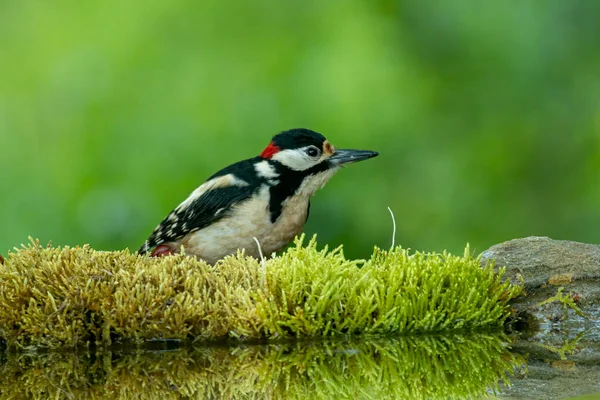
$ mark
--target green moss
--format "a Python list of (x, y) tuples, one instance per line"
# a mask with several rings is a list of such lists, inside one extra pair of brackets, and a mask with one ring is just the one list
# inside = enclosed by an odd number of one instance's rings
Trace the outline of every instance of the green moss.
[(563, 306), (563, 310), (565, 314), (568, 312), (568, 309), (572, 309), (575, 313), (581, 317), (588, 318), (581, 310), (577, 305), (574, 300), (572, 294), (563, 294), (564, 287), (559, 287), (555, 296), (553, 296), (537, 304), (537, 308), (547, 304), (555, 302), (560, 302)]
[(460, 335), (408, 337), (354, 341), (334, 341), (282, 343), (269, 345), (217, 346), (186, 348), (168, 352), (144, 351), (129, 353), (104, 351), (96, 354), (83, 352), (73, 354), (58, 352), (30, 354), (10, 353), (0, 360), (0, 397), (38, 399), (58, 398), (179, 399), (183, 398), (232, 399), (252, 398), (321, 399), (363, 398), (368, 399), (439, 399), (480, 397), (507, 377), (523, 361), (509, 353), (498, 336), (475, 334), (467, 336)]
[(567, 354), (571, 354), (577, 352), (581, 347), (580, 342), (587, 332), (583, 331), (578, 334), (573, 340), (566, 340), (562, 343), (560, 347), (548, 345), (541, 343), (537, 345), (549, 351), (558, 355), (561, 360), (567, 360)]
[(467, 247), (464, 255), (412, 253), (398, 247), (390, 251), (376, 250), (369, 261), (346, 260), (340, 248), (318, 250), (314, 239), (303, 247), (303, 236), (287, 252), (264, 263), (240, 254), (227, 258), (213, 266), (184, 255), (152, 259), (127, 252), (103, 252), (84, 247), (46, 248), (35, 242), (9, 255), (4, 266), (0, 266), (0, 336), (10, 348), (49, 347), (91, 345), (107, 346), (116, 341), (142, 341), (167, 338), (200, 340), (237, 339), (271, 339), (293, 337), (331, 336), (342, 334), (371, 334), (446, 331), (500, 325), (509, 312), (507, 302), (520, 293), (521, 288), (501, 281), (502, 271), (495, 273), (491, 264), (481, 269), (479, 259), (470, 255)]

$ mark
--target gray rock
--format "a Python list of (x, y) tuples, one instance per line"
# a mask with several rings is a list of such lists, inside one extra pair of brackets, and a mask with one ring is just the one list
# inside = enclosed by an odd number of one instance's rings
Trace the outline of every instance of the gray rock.
[(554, 240), (547, 237), (527, 237), (529, 238), (511, 240), (494, 246), (482, 253), (482, 262), (495, 258), (497, 266), (506, 266), (508, 275), (513, 282), (518, 282), (517, 274), (521, 274), (525, 280), (526, 288), (538, 288), (545, 284), (556, 285), (561, 284), (565, 277), (570, 276), (575, 280), (600, 280), (600, 245), (579, 243), (570, 241)]
[[(585, 320), (593, 320), (598, 318), (598, 304), (600, 304), (600, 245), (588, 244), (569, 241), (554, 240), (546, 237), (530, 237), (522, 239), (516, 239), (496, 245), (482, 253), (482, 265), (494, 259), (497, 267), (506, 267), (506, 277), (514, 283), (524, 283), (526, 294), (512, 302), (522, 321), (534, 322), (529, 328), (536, 328), (534, 323), (555, 322), (583, 324)], [(585, 319), (564, 301), (553, 301), (543, 305), (539, 305), (559, 295), (569, 300), (589, 318)]]
[(482, 264), (496, 259), (496, 267), (506, 267), (506, 277), (514, 283), (524, 283), (526, 294), (513, 301), (515, 316), (510, 327), (516, 331), (512, 351), (522, 354), (528, 365), (523, 373), (519, 372), (511, 381), (511, 387), (502, 387), (499, 398), (544, 398), (550, 399), (570, 397), (600, 391), (600, 308), (600, 245), (557, 240), (544, 237), (529, 237), (510, 241), (493, 246), (482, 253)]

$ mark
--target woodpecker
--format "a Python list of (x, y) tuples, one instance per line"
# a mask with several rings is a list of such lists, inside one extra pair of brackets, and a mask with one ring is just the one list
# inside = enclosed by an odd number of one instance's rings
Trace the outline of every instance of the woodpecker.
[(196, 189), (159, 224), (137, 252), (141, 254), (149, 253), (153, 256), (167, 255), (178, 252), (183, 248), (186, 254), (193, 255), (211, 264), (244, 248), (246, 254), (258, 258), (259, 250), (254, 238), (258, 240), (264, 255), (279, 251), (292, 241), (302, 231), (309, 214), (311, 196), (326, 184), (329, 180), (342, 166), (377, 156), (378, 152), (362, 150), (336, 149), (322, 134), (306, 129), (292, 129), (276, 134), (259, 156), (235, 163), (217, 172)]

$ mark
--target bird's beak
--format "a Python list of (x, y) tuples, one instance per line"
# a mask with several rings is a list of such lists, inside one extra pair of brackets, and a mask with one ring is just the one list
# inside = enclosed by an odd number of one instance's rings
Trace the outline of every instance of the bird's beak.
[(329, 163), (333, 166), (340, 166), (340, 165), (352, 163), (364, 160), (378, 156), (379, 152), (364, 150), (342, 149), (337, 149), (332, 156), (328, 159)]

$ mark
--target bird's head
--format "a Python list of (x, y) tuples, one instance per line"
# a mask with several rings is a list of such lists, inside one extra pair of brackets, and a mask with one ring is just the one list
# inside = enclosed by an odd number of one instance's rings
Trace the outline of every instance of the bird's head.
[(377, 152), (364, 150), (344, 149), (337, 149), (322, 135), (309, 129), (292, 129), (280, 133), (272, 138), (271, 142), (259, 156), (263, 159), (278, 164), (288, 173), (302, 177), (303, 185), (311, 194), (326, 183), (340, 167), (377, 156)]
[(344, 149), (337, 149), (322, 135), (316, 132), (306, 129), (292, 129), (281, 133), (273, 137), (270, 143), (260, 155), (261, 158), (276, 161), (291, 170), (296, 171), (308, 171), (315, 168), (316, 166), (320, 166), (319, 170), (335, 168), (348, 164), (377, 156), (377, 152), (364, 150)]

